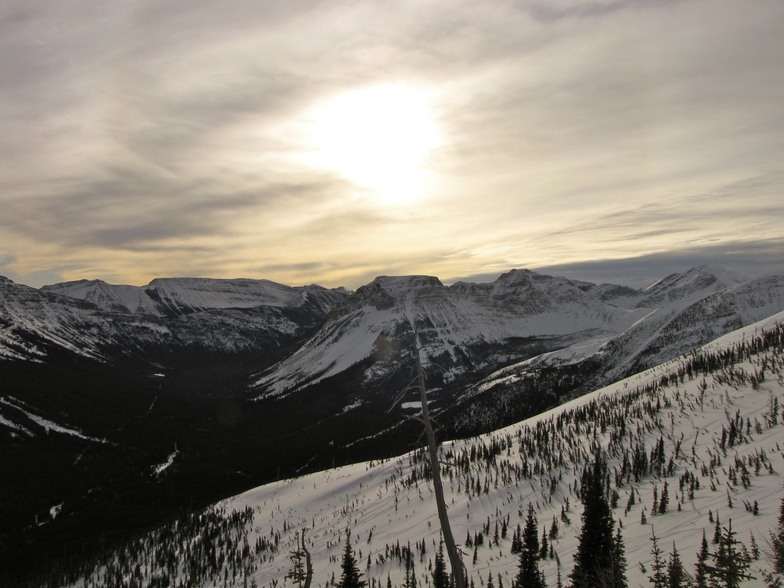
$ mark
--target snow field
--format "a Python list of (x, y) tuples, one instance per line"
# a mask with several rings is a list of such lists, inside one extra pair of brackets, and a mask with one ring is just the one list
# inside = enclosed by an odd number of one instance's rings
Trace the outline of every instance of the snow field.
[[(473, 548), (463, 547), (467, 569), (476, 586), (484, 586), (489, 572), (509, 587), (517, 572), (517, 556), (510, 553), (511, 535), (518, 523), (522, 525), (527, 504), (534, 504), (541, 534), (557, 519), (561, 536), (553, 541), (564, 583), (571, 570), (580, 526), (581, 505), (577, 490), (582, 469), (597, 444), (607, 452), (610, 473), (620, 469), (623, 451), (639, 440), (649, 455), (657, 441), (663, 438), (667, 459), (674, 458), (675, 470), (670, 476), (647, 475), (615, 486), (620, 496), (613, 514), (625, 540), (629, 586), (649, 585), (641, 566), (649, 569), (652, 532), (656, 534), (661, 549), (668, 554), (675, 544), (688, 571), (692, 572), (703, 530), (710, 541), (714, 530), (708, 512), (726, 525), (730, 519), (740, 541), (750, 547), (752, 535), (762, 551), (775, 524), (784, 492), (780, 474), (784, 471), (784, 418), (771, 425), (770, 405), (775, 398), (784, 407), (781, 348), (743, 360), (735, 368), (752, 375), (764, 360), (772, 371), (756, 390), (748, 383), (726, 382), (722, 372), (696, 376), (633, 398), (625, 412), (625, 440), (611, 441), (618, 427), (564, 420), (565, 426), (550, 446), (568, 457), (555, 468), (540, 462), (538, 475), (521, 478), (501, 473), (528, 458), (533, 469), (537, 462), (519, 451), (521, 442), (535, 434), (537, 425), (550, 423), (549, 433), (557, 419), (593, 404), (599, 414), (618, 410), (618, 402), (678, 371), (685, 359), (674, 360), (514, 426), (478, 438), (444, 444), (442, 454), (446, 462), (463, 452), (495, 444), (504, 447), (488, 461), (474, 459), (466, 471), (442, 465), (453, 533), (459, 543), (490, 526), (473, 564)], [(358, 562), (370, 585), (386, 585), (387, 575), (395, 586), (403, 583), (404, 568), (397, 559), (387, 557), (389, 546), (413, 546), (418, 585), (431, 583), (428, 567), (437, 550), (439, 527), (430, 483), (417, 473), (424, 467), (415, 452), (390, 461), (357, 464), (258, 488), (228, 501), (228, 508), (254, 507), (256, 529), (282, 531), (279, 555), (259, 568), (254, 576), (259, 586), (282, 584), (291, 564), (287, 553), (296, 546), (296, 532), (304, 528), (315, 564), (314, 586), (327, 586), (333, 576), (340, 578), (340, 557), (345, 530), (350, 527)], [(712, 352), (731, 347), (783, 322), (784, 313), (720, 339), (705, 348)], [(752, 432), (734, 446), (720, 450), (722, 429), (738, 418)], [(764, 454), (768, 464), (751, 474), (748, 488), (732, 481), (730, 472)], [(660, 496), (666, 481), (669, 489), (669, 506), (665, 514), (652, 514), (654, 486)], [(700, 487), (691, 501), (678, 481), (688, 471), (700, 478)], [(555, 586), (558, 565), (553, 558), (539, 562), (550, 586)], [(496, 523), (500, 525), (508, 519), (507, 537), (495, 545), (492, 540)], [(632, 416), (645, 405), (660, 404), (653, 417), (644, 412)], [(746, 511), (742, 501), (759, 503), (759, 516)], [(638, 498), (627, 513), (625, 506), (632, 488)], [(424, 540), (427, 551), (421, 558), (414, 545)], [(568, 499), (570, 525), (560, 517)], [(476, 482), (482, 487), (478, 495), (465, 489)], [(753, 569), (769, 567), (763, 556)], [(758, 572), (750, 585), (763, 585)], [(700, 403), (702, 379), (708, 386)], [(643, 510), (648, 523), (640, 524)]]

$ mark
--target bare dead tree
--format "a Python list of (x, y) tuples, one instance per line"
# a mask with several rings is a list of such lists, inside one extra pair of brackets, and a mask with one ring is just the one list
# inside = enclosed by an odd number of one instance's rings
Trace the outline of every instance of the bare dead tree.
[(305, 558), (306, 566), (306, 575), (304, 584), (302, 588), (311, 588), (311, 584), (313, 576), (313, 568), (312, 564), (311, 555), (309, 551), (305, 545), (305, 528), (303, 528), (301, 533), (300, 540), (300, 551), (304, 554)]
[[(286, 575), (286, 579), (291, 579), (301, 588), (310, 588), (312, 583), (313, 569), (311, 555), (305, 544), (305, 528), (300, 532), (296, 532), (297, 542), (297, 548), (291, 551), (291, 557), (295, 567)], [(303, 556), (305, 560), (304, 567), (302, 563)]]
[(416, 379), (420, 393), (421, 405), (421, 420), (427, 440), (430, 465), (439, 520), (445, 545), (450, 562), (453, 580), (455, 588), (465, 588), (464, 568), (460, 552), (455, 542), (450, 525), (440, 472), (440, 465), (438, 455), (438, 445), (429, 412), (424, 370), (420, 358), (417, 332), (412, 323), (412, 328), (414, 336), (414, 355), (416, 370)]

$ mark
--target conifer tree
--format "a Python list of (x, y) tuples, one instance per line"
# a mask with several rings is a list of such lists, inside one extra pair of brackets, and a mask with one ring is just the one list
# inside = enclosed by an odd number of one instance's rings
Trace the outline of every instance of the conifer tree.
[(704, 528), (703, 530), (701, 545), (700, 549), (697, 554), (697, 560), (695, 568), (694, 588), (708, 588), (707, 567), (707, 563), (709, 556), (708, 543)]
[(340, 581), (337, 586), (340, 588), (363, 588), (367, 583), (361, 579), (362, 574), (359, 572), (351, 545), (350, 539), (351, 535), (350, 530), (346, 531), (346, 540), (342, 562), (342, 572)]
[(529, 504), (525, 527), (523, 531), (522, 547), (519, 564), (519, 570), (516, 582), (517, 588), (545, 588), (544, 578), (538, 566), (539, 553), (538, 528), (533, 506)]
[(626, 579), (627, 563), (625, 553), (625, 548), (620, 529), (618, 527), (613, 543), (613, 558), (612, 573), (613, 579), (612, 584), (613, 588), (627, 588), (628, 584)]
[(539, 555), (539, 559), (545, 560), (547, 557), (549, 546), (546, 533), (543, 529), (540, 545)]
[(664, 514), (667, 510), (669, 503), (668, 483), (665, 479), (664, 485), (660, 499), (658, 510), (659, 514)]
[(654, 588), (667, 588), (666, 565), (662, 557), (663, 553), (658, 546), (658, 542), (654, 532), (653, 531), (651, 539), (652, 543), (651, 554), (653, 558), (651, 565), (651, 574), (648, 578)]
[(711, 555), (712, 563), (707, 566), (707, 573), (710, 587), (738, 588), (743, 580), (754, 579), (754, 577), (748, 573), (751, 563), (749, 554), (736, 539), (736, 534), (732, 529), (731, 518), (727, 527), (723, 529), (715, 552)]
[(668, 588), (683, 588), (688, 585), (688, 580), (679, 554), (674, 543), (673, 542), (673, 547), (667, 567), (667, 584)]
[(606, 496), (604, 482), (607, 471), (606, 463), (598, 451), (593, 463), (584, 471), (582, 481), (582, 497), (584, 508), (582, 516), (583, 524), (580, 532), (578, 546), (574, 558), (575, 563), (570, 578), (574, 588), (591, 588), (606, 582), (607, 578), (613, 578), (614, 543), (613, 532), (614, 522)]
[(771, 533), (771, 544), (772, 550), (773, 568), (775, 572), (781, 575), (784, 575), (784, 497), (780, 503), (780, 510), (778, 518), (778, 525), (775, 531)]
[(436, 555), (435, 562), (432, 574), (433, 580), (433, 588), (449, 588), (450, 582), (449, 574), (446, 569), (446, 564), (444, 558), (443, 541), (439, 544), (439, 549)]

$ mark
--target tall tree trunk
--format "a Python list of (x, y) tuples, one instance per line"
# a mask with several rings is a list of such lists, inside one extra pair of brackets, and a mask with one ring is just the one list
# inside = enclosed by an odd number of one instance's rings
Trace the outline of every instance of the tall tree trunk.
[(305, 556), (306, 564), (306, 576), (303, 588), (311, 588), (311, 584), (313, 576), (313, 568), (311, 559), (311, 555), (309, 551), (305, 545), (305, 528), (303, 528), (301, 534), (301, 543), (300, 548), (302, 552)]
[(414, 328), (414, 355), (422, 408), (422, 419), (427, 439), (428, 448), (434, 491), (439, 519), (444, 541), (451, 566), (453, 580), (455, 588), (465, 588), (464, 571), (461, 556), (454, 540), (448, 516), (440, 470), (438, 455), (438, 446), (429, 412), (424, 370), (422, 366), (419, 351), (417, 332)]

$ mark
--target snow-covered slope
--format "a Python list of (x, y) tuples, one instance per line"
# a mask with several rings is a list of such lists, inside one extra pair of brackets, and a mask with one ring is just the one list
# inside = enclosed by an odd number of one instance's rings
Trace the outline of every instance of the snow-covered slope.
[(81, 356), (100, 358), (101, 354), (95, 343), (105, 329), (110, 328), (92, 305), (76, 300), (47, 294), (26, 286), (16, 284), (4, 277), (0, 277), (0, 360), (23, 360), (42, 361), (50, 348), (63, 349)]
[[(730, 527), (752, 555), (760, 550), (750, 572), (757, 578), (743, 585), (763, 586), (761, 571), (771, 569), (765, 553), (784, 495), (781, 480), (784, 457), (784, 312), (715, 340), (703, 348), (604, 388), (529, 420), (483, 436), (444, 444), (442, 469), (452, 529), (462, 545), (467, 573), (474, 586), (486, 586), (490, 575), (495, 586), (511, 586), (517, 571), (518, 556), (511, 552), (512, 537), (531, 505), (551, 548), (540, 564), (549, 586), (556, 586), (559, 573), (565, 583), (571, 570), (581, 522), (580, 474), (599, 450), (609, 465), (607, 496), (625, 544), (628, 586), (648, 586), (653, 533), (665, 555), (675, 548), (691, 573), (703, 532), (710, 541), (717, 529)], [(411, 552), (418, 586), (432, 585), (431, 572), (439, 541), (439, 525), (423, 452), (415, 451), (395, 459), (356, 464), (256, 488), (156, 532), (113, 553), (76, 586), (113, 585), (108, 581), (137, 580), (141, 586), (165, 577), (206, 586), (282, 586), (293, 564), (289, 554), (297, 548), (297, 534), (303, 531), (313, 560), (314, 586), (327, 586), (341, 574), (340, 562), (347, 529), (359, 567), (371, 587), (404, 585), (406, 552)], [(669, 499), (662, 508), (661, 497), (666, 493)]]
[(143, 315), (157, 315), (161, 314), (155, 303), (142, 288), (129, 285), (113, 285), (100, 280), (80, 280), (71, 282), (66, 282), (42, 287), (41, 291), (64, 296), (69, 298), (87, 301), (104, 311), (129, 313)]
[(723, 270), (700, 266), (681, 274), (672, 274), (643, 290), (578, 282), (516, 269), (487, 284), (457, 283), (447, 288), (437, 278), (424, 276), (380, 277), (361, 289), (333, 312), (320, 331), (297, 352), (258, 376), (255, 385), (261, 397), (287, 394), (341, 375), (361, 365), (363, 385), (371, 390), (388, 381), (396, 374), (409, 369), (414, 330), (433, 388), (463, 381), (464, 386), (475, 384), (478, 379), (518, 362), (527, 370), (556, 365), (575, 365), (588, 358), (602, 366), (597, 373), (586, 374), (585, 384), (595, 386), (668, 359), (724, 333), (784, 309), (784, 276), (748, 280)]
[[(520, 341), (538, 338), (544, 348), (562, 347), (570, 341), (600, 338), (604, 340), (628, 327), (645, 314), (644, 310), (612, 306), (587, 294), (568, 280), (535, 274), (529, 271), (511, 271), (491, 284), (459, 283), (447, 288), (437, 278), (425, 276), (380, 277), (360, 289), (344, 304), (334, 311), (320, 331), (296, 353), (258, 379), (256, 385), (264, 395), (287, 393), (342, 373), (364, 359), (372, 361), (364, 376), (367, 381), (383, 380), (400, 367), (402, 358), (411, 357), (412, 331), (416, 330), (425, 365), (437, 364), (445, 382), (453, 381), (469, 372), (479, 372), (495, 366), (497, 361), (530, 353)], [(487, 354), (488, 347), (506, 345), (499, 354)]]

